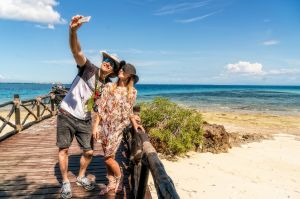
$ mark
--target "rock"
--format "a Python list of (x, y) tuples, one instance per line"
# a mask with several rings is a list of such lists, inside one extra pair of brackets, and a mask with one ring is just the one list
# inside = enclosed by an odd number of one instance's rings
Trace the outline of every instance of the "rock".
[(230, 135), (225, 129), (223, 125), (211, 124), (204, 122), (203, 125), (203, 131), (204, 129), (203, 137), (203, 141), (202, 152), (208, 152), (215, 153), (228, 152), (228, 149), (231, 148), (230, 142), (229, 141)]
[(263, 135), (256, 133), (230, 133), (226, 131), (223, 125), (211, 124), (204, 122), (203, 125), (203, 131), (204, 129), (203, 137), (203, 141), (202, 152), (220, 153), (224, 152), (228, 152), (229, 149), (233, 147), (238, 147), (242, 145), (240, 144), (245, 144), (253, 142), (258, 142), (264, 139), (269, 139), (273, 137), (269, 135)]
[(268, 139), (272, 139), (272, 136), (270, 135), (264, 135), (256, 133), (230, 133), (230, 145), (233, 146), (240, 146), (241, 144), (245, 144), (253, 142), (260, 142), (261, 140)]

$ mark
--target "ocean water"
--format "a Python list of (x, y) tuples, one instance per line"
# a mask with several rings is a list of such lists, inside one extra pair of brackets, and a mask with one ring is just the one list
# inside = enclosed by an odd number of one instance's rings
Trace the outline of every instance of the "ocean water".
[[(272, 113), (290, 115), (300, 115), (300, 86), (243, 86), (221, 85), (140, 85), (139, 83), (136, 87), (138, 91), (138, 102), (151, 100), (155, 97), (164, 97), (182, 105), (203, 110), (226, 111), (253, 112)], [(19, 94), (21, 99), (30, 99), (38, 96), (47, 94), (51, 90), (52, 84), (10, 83), (0, 83), (0, 104), (4, 102), (12, 100), (14, 94)], [(68, 88), (70, 85), (66, 85)]]

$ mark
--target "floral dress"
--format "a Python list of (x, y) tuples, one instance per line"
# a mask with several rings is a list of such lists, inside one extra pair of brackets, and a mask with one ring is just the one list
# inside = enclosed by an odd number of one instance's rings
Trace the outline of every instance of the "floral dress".
[(114, 156), (121, 142), (123, 134), (123, 129), (127, 127), (130, 123), (130, 118), (133, 114), (133, 106), (135, 102), (137, 93), (136, 89), (133, 88), (131, 97), (129, 99), (127, 96), (128, 90), (127, 92), (127, 87), (119, 87), (117, 86), (113, 92), (111, 91), (114, 83), (107, 83), (104, 88), (102, 94), (101, 98), (96, 101), (96, 103), (98, 106), (98, 113), (100, 117), (100, 123), (98, 127), (98, 130), (102, 136), (101, 137), (102, 145), (105, 157)]

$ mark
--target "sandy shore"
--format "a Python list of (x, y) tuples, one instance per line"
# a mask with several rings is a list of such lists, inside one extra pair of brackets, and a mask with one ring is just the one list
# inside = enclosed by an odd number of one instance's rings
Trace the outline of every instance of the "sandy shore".
[(266, 134), (274, 134), (283, 133), (296, 135), (300, 135), (300, 115), (275, 115), (264, 113), (254, 113), (222, 112), (213, 112), (201, 111), (203, 116), (204, 120), (210, 123), (224, 125), (225, 129), (229, 132), (255, 133)]
[[(228, 132), (247, 133), (257, 133), (265, 135), (273, 135), (273, 139), (242, 145), (242, 147), (233, 147), (228, 153), (214, 154), (189, 152), (188, 157), (180, 158), (175, 162), (162, 159), (164, 165), (167, 172), (173, 180), (178, 193), (181, 198), (192, 198), (196, 199), (201, 198), (213, 198), (232, 199), (239, 198), (254, 199), (276, 198), (280, 199), (287, 198), (300, 198), (300, 160), (299, 156), (300, 148), (300, 116), (263, 114), (259, 113), (253, 113), (249, 114), (232, 112), (228, 113), (214, 112), (202, 112), (204, 120), (208, 122), (223, 125)], [(149, 184), (152, 191), (152, 195), (156, 198), (155, 188), (152, 180), (150, 177)]]
[[(14, 130), (11, 126), (7, 125), (6, 125), (4, 129), (2, 131), (0, 135), (2, 136), (6, 134), (6, 133), (11, 131)], [(2, 118), (7, 118), (8, 114), (9, 114), (9, 110), (2, 110), (4, 111), (0, 111), (0, 116), (4, 117)], [(20, 116), (21, 122), (23, 121), (26, 116), (28, 112), (23, 110), (21, 110), (21, 112)], [(31, 115), (27, 118), (26, 123), (27, 123), (35, 120), (34, 116)], [(14, 113), (9, 120), (12, 124), (15, 124), (15, 118)], [(0, 126), (2, 126), (3, 122), (4, 121), (0, 120)]]
[[(259, 143), (252, 143), (238, 147), (233, 148), (227, 153), (218, 154), (204, 153), (199, 153), (191, 152), (188, 158), (181, 158), (177, 161), (173, 162), (166, 160), (162, 160), (167, 172), (173, 180), (178, 193), (181, 198), (188, 199), (192, 198), (196, 199), (201, 198), (213, 198), (232, 199), (239, 198), (254, 199), (276, 198), (280, 199), (291, 198), (300, 198), (300, 160), (299, 156), (300, 146), (300, 140), (298, 136), (283, 134), (274, 135), (274, 140), (265, 140)], [(155, 197), (155, 187), (151, 178), (149, 183)]]

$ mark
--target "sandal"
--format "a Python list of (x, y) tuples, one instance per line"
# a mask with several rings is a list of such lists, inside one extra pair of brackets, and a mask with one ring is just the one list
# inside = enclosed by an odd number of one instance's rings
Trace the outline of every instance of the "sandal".
[(104, 187), (106, 188), (101, 189), (100, 193), (98, 194), (103, 195), (107, 194), (110, 190), (115, 190), (116, 188), (116, 180), (114, 176), (108, 175), (105, 177), (107, 178), (109, 182), (107, 186)]
[(122, 169), (120, 167), (121, 171), (121, 175), (119, 177), (115, 177), (115, 192), (117, 193), (123, 191), (123, 179), (124, 177)]

